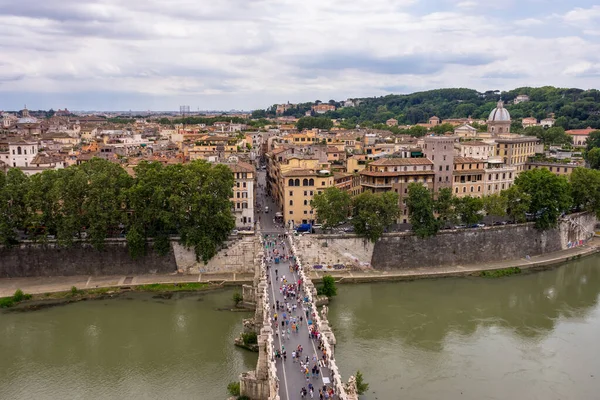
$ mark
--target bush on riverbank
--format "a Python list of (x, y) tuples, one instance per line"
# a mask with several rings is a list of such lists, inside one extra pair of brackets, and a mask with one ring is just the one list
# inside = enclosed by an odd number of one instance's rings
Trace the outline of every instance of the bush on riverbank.
[(230, 395), (238, 397), (240, 394), (240, 383), (238, 382), (230, 382), (227, 387), (227, 390)]
[(325, 275), (322, 279), (322, 286), (317, 287), (317, 294), (320, 295), (324, 295), (330, 298), (336, 295), (337, 295), (337, 289), (335, 285), (335, 279), (330, 275)]
[(32, 295), (30, 294), (25, 294), (21, 289), (17, 289), (14, 294), (13, 296), (9, 297), (0, 298), (0, 308), (8, 308), (13, 306), (24, 300), (28, 300), (31, 299)]
[(355, 377), (356, 379), (356, 383), (357, 393), (360, 395), (364, 394), (368, 389), (369, 388), (369, 384), (364, 382), (364, 378), (360, 370), (358, 370)]
[(248, 346), (250, 345), (254, 345), (258, 343), (257, 338), (257, 333), (255, 332), (249, 332), (247, 333), (242, 333), (242, 337), (244, 345)]
[(480, 272), (480, 276), (482, 277), (493, 278), (497, 278), (519, 274), (523, 271), (518, 267), (511, 267), (509, 268), (502, 269), (490, 271), (484, 271)]

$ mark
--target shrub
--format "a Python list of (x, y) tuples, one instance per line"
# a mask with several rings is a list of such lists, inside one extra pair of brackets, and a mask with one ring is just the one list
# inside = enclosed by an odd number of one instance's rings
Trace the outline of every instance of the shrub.
[(240, 302), (244, 301), (243, 300), (243, 297), (241, 293), (237, 292), (236, 291), (233, 295), (233, 300), (237, 306)]
[(227, 389), (228, 393), (232, 396), (239, 396), (240, 394), (240, 383), (238, 382), (232, 382), (228, 384)]
[(74, 296), (78, 294), (79, 293), (78, 289), (74, 286), (72, 286), (71, 289), (71, 295)]
[(25, 295), (21, 289), (17, 289), (14, 294), (12, 299), (13, 299), (14, 302), (19, 302), (23, 300), (25, 296)]
[(332, 297), (336, 295), (337, 293), (337, 289), (335, 285), (335, 281), (333, 277), (329, 275), (325, 275), (324, 277), (323, 275), (323, 281), (322, 286), (318, 287), (316, 292), (320, 295), (324, 295), (328, 297)]
[(258, 344), (257, 337), (257, 333), (255, 332), (249, 332), (247, 333), (242, 333), (242, 338), (245, 346), (246, 345)]
[(369, 384), (364, 382), (364, 379), (362, 373), (358, 370), (356, 373), (356, 379), (357, 393), (360, 395), (364, 394), (368, 389), (369, 388)]
[(511, 268), (507, 268), (493, 271), (482, 271), (480, 274), (481, 277), (493, 278), (497, 278), (518, 274), (519, 274), (523, 271), (518, 267), (509, 267)]

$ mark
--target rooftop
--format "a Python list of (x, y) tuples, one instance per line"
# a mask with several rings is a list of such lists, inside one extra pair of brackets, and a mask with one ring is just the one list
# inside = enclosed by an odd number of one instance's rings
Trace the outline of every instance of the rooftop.
[(378, 160), (371, 163), (370, 165), (375, 166), (395, 166), (416, 165), (433, 165), (432, 161), (426, 158), (383, 158)]

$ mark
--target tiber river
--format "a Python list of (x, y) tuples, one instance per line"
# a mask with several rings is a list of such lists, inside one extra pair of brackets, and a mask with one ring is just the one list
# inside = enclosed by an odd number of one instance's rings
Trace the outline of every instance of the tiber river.
[[(371, 387), (364, 399), (446, 399), (497, 399), (590, 400), (600, 398), (600, 308), (597, 301), (600, 288), (600, 256), (593, 256), (550, 271), (499, 279), (464, 278), (378, 284), (344, 285), (330, 307), (329, 316), (338, 340), (336, 356), (345, 378), (360, 368)], [(217, 310), (231, 305), (231, 290), (162, 300), (153, 299), (151, 295), (132, 295), (133, 301), (124, 299), (91, 301), (34, 312), (0, 314), (0, 399), (225, 399), (227, 383), (236, 379), (239, 373), (255, 367), (256, 355), (235, 348), (231, 343), (241, 328), (241, 319), (248, 315)]]

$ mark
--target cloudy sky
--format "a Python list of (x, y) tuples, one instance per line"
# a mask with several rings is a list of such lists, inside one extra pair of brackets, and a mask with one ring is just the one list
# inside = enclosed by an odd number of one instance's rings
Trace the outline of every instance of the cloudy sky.
[(72, 110), (178, 110), (180, 105), (189, 105), (193, 109), (249, 109), (264, 108), (274, 103), (324, 100), (401, 93), (444, 87), (470, 87), (481, 91), (545, 85), (587, 88), (600, 87), (600, 7), (595, 0), (211, 0), (0, 0), (0, 109), (19, 109), (26, 103), (29, 109), (68, 108)]

